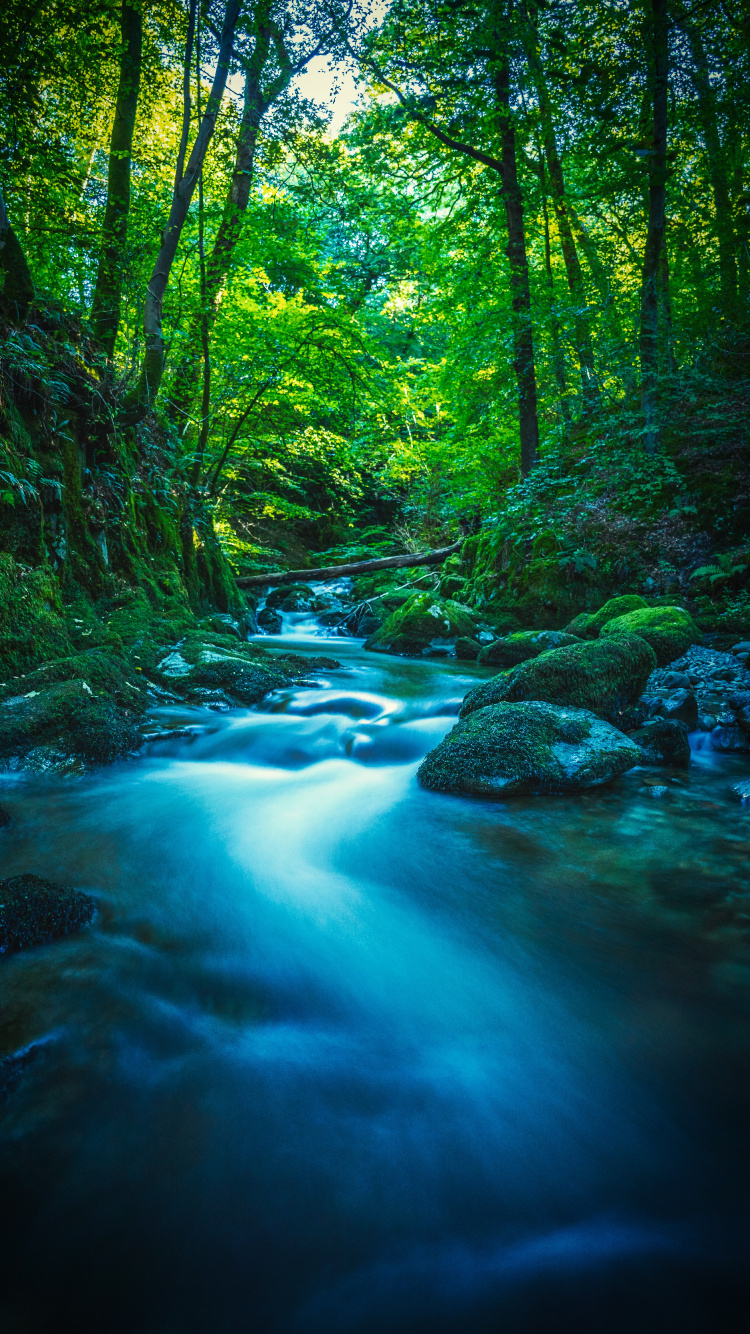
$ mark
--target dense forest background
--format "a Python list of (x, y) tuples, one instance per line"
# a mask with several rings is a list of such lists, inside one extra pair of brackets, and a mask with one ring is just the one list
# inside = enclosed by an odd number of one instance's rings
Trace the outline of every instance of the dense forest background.
[[(750, 320), (750, 12), (742, 0), (498, 0), (365, 6), (333, 0), (134, 0), (9, 0), (2, 6), (0, 267), (3, 284), (0, 360), (0, 605), (15, 666), (65, 648), (55, 617), (67, 617), (66, 636), (107, 634), (87, 607), (125, 607), (136, 594), (161, 614), (241, 606), (235, 576), (425, 548), (469, 533), (463, 552), (442, 575), (447, 590), (497, 622), (558, 625), (617, 590), (687, 603), (705, 631), (735, 633), (750, 624)], [(305, 96), (306, 72), (326, 61), (338, 81), (353, 73), (360, 93), (340, 133), (329, 132), (330, 112)]]

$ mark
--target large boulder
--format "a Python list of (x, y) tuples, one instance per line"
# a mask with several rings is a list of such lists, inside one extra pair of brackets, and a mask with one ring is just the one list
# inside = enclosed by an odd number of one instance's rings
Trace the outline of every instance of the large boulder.
[(0, 953), (10, 953), (63, 936), (88, 924), (92, 919), (95, 908), (94, 899), (80, 891), (55, 884), (32, 874), (22, 874), (0, 880)]
[(577, 636), (561, 631), (547, 630), (545, 631), (522, 631), (505, 636), (494, 641), (481, 650), (478, 661), (482, 665), (493, 665), (503, 668), (513, 667), (522, 662), (537, 657), (543, 652), (556, 648), (580, 642)]
[(676, 719), (656, 718), (646, 722), (640, 727), (629, 733), (630, 739), (641, 748), (644, 762), (657, 765), (669, 765), (675, 767), (687, 767), (690, 762), (690, 747), (688, 739), (688, 729), (685, 723)]
[(514, 702), (533, 700), (587, 709), (616, 724), (641, 695), (647, 680), (656, 665), (655, 653), (640, 636), (631, 635), (576, 644), (549, 651), (475, 688), (464, 699), (460, 717), (465, 717), (477, 709), (503, 701)]
[(604, 625), (610, 620), (648, 606), (643, 598), (635, 594), (624, 594), (608, 600), (605, 604), (594, 613), (590, 614), (585, 613), (577, 617), (566, 628), (568, 633), (581, 637), (591, 639), (598, 637)]
[(433, 593), (417, 592), (401, 607), (392, 612), (385, 621), (366, 641), (364, 647), (371, 651), (388, 652), (405, 656), (420, 656), (428, 654), (435, 648), (453, 646), (458, 638), (475, 638), (477, 625), (467, 608), (450, 600), (442, 600)]
[(683, 656), (691, 645), (699, 641), (701, 636), (689, 613), (681, 608), (674, 606), (659, 607), (645, 607), (611, 619), (603, 626), (600, 632), (602, 639), (635, 634), (644, 639), (655, 651), (658, 666), (663, 666)]
[(641, 761), (639, 747), (608, 723), (586, 710), (533, 701), (524, 703), (506, 703), (480, 709), (458, 723), (436, 748), (427, 754), (418, 772), (419, 783), (430, 790), (486, 796), (552, 793), (574, 793), (611, 781)]

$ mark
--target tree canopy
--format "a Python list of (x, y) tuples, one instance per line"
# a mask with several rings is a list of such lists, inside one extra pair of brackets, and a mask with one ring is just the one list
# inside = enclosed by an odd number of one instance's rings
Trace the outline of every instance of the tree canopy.
[[(337, 0), (92, 0), (7, 0), (0, 21), (3, 46), (0, 244), (4, 313), (10, 324), (33, 323), (33, 301), (71, 311), (91, 330), (124, 423), (137, 426), (155, 413), (166, 441), (166, 470), (207, 509), (238, 572), (248, 574), (346, 542), (346, 531), (399, 526), (401, 541), (436, 542), (454, 535), (458, 521), (500, 523), (515, 543), (552, 530), (560, 558), (579, 577), (619, 545), (618, 527), (635, 521), (715, 535), (729, 548), (746, 532), (750, 494), (740, 461), (747, 444), (750, 95), (750, 19), (738, 0), (639, 0), (629, 5), (599, 0), (401, 0), (374, 6)], [(327, 66), (332, 83), (353, 72), (359, 93), (341, 132), (330, 134), (328, 108), (310, 99), (305, 71)]]

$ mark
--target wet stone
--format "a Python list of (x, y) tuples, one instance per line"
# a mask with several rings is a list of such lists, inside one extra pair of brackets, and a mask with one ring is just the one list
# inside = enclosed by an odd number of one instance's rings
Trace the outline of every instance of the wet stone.
[(89, 895), (68, 887), (61, 886), (32, 874), (22, 874), (0, 880), (0, 953), (10, 953), (64, 936), (88, 924), (94, 915), (95, 903)]

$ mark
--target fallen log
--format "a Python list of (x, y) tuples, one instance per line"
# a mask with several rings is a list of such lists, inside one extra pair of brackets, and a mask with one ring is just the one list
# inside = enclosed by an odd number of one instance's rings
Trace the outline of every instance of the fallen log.
[(449, 546), (419, 555), (407, 555), (383, 558), (340, 565), (303, 570), (287, 571), (282, 573), (241, 576), (236, 579), (237, 586), (241, 589), (265, 586), (276, 586), (288, 583), (318, 581), (359, 574), (390, 568), (409, 568), (442, 563), (447, 557), (460, 549), (465, 539), (463, 535), (455, 542)]

